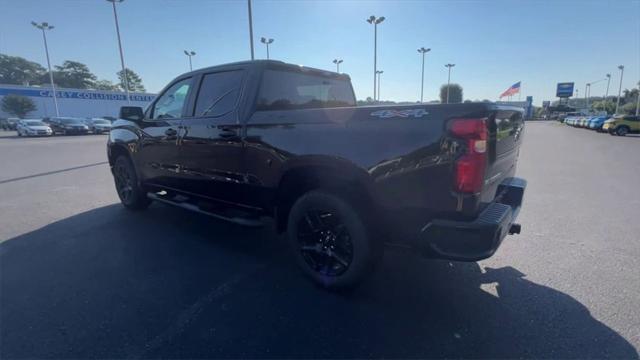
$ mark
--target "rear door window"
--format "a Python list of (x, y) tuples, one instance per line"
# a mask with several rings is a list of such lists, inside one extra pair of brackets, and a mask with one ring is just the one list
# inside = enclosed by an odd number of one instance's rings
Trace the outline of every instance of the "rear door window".
[(257, 110), (286, 110), (316, 108), (355, 106), (355, 99), (349, 79), (337, 78), (315, 74), (310, 74), (291, 71), (269, 69), (264, 72), (259, 92), (257, 104)]
[(222, 72), (205, 74), (202, 80), (195, 107), (195, 117), (219, 117), (227, 114), (235, 109), (242, 85), (244, 71), (240, 70)]

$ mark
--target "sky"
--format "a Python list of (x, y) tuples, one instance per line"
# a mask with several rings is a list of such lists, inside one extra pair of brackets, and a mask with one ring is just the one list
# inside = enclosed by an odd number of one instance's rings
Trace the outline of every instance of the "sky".
[[(351, 76), (358, 100), (373, 96), (373, 26), (365, 21), (370, 15), (383, 16), (387, 19), (378, 26), (378, 69), (383, 71), (381, 83), (381, 100), (416, 101), (420, 96), (421, 55), (416, 50), (422, 46), (433, 49), (426, 54), (425, 77), (425, 101), (437, 99), (439, 87), (447, 82), (446, 63), (454, 63), (450, 82), (460, 84), (464, 90), (464, 98), (497, 100), (501, 92), (520, 80), (522, 84), (522, 98), (533, 96), (535, 104), (540, 105), (543, 100), (554, 100), (556, 82), (574, 82), (582, 97), (586, 83), (604, 79), (607, 72), (612, 75), (609, 94), (617, 93), (620, 77), (619, 64), (625, 65), (622, 88), (633, 88), (640, 80), (640, 0), (563, 1), (559, 0), (459, 1), (285, 1), (253, 0), (253, 23), (256, 58), (266, 58), (265, 46), (259, 42), (262, 36), (275, 39), (270, 48), (271, 58), (305, 66), (334, 70), (333, 58), (344, 59), (340, 69)], [(176, 76), (189, 70), (184, 50), (194, 50), (193, 64), (197, 68), (250, 59), (247, 2), (243, 0), (127, 0), (117, 5), (126, 64), (140, 75), (148, 91), (157, 92)], [(52, 65), (71, 60), (83, 62), (101, 79), (115, 81), (120, 65), (111, 4), (104, 0), (0, 0), (0, 53), (23, 57), (46, 66), (42, 35), (29, 23), (46, 21), (56, 27), (47, 34)], [(591, 96), (604, 95), (607, 82), (603, 81), (591, 86)]]

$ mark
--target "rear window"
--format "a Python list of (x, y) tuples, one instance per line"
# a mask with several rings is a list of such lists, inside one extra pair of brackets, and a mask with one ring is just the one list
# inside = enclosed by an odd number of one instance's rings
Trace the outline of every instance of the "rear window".
[(204, 75), (196, 103), (195, 117), (217, 117), (222, 116), (232, 111), (235, 107), (240, 91), (243, 74), (243, 71), (228, 71), (226, 72), (212, 73)]
[(282, 110), (335, 107), (355, 106), (355, 98), (349, 81), (345, 79), (339, 79), (318, 75), (280, 70), (265, 70), (258, 97), (257, 110)]

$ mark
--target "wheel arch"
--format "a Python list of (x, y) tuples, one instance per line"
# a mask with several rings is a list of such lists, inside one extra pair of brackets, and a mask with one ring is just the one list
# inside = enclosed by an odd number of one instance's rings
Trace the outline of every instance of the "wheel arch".
[(275, 202), (275, 215), (277, 232), (281, 233), (286, 230), (289, 212), (296, 200), (306, 192), (317, 189), (321, 189), (344, 197), (348, 200), (364, 204), (366, 208), (371, 210), (375, 209), (375, 193), (373, 189), (374, 184), (368, 172), (354, 164), (346, 160), (333, 157), (315, 156), (293, 161), (284, 168), (277, 187)]

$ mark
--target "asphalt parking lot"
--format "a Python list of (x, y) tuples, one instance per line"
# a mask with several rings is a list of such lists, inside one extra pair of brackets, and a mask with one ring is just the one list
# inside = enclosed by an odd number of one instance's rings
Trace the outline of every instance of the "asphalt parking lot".
[(149, 357), (181, 358), (290, 357), (336, 358), (355, 357), (430, 358), (435, 357), (638, 358), (640, 338), (640, 136), (615, 137), (551, 122), (528, 123), (517, 174), (530, 181), (520, 218), (523, 234), (509, 237), (494, 257), (478, 263), (460, 263), (419, 259), (398, 249), (390, 249), (373, 277), (356, 290), (343, 294), (326, 293), (305, 279), (289, 259), (284, 243), (270, 227), (247, 229), (158, 204), (141, 213), (130, 213), (119, 206), (106, 160), (104, 136), (88, 136), (22, 139), (5, 133), (0, 138), (0, 358), (102, 358)]

